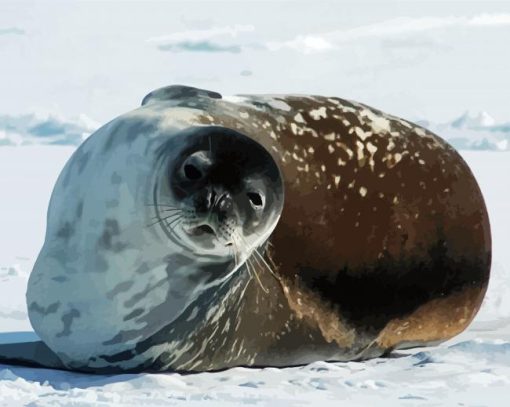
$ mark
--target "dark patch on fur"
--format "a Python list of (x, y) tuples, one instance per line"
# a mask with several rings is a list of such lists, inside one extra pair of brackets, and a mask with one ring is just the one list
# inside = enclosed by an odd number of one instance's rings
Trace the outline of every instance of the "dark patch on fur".
[(71, 330), (70, 330), (72, 323), (74, 319), (80, 317), (80, 312), (76, 309), (73, 308), (68, 312), (63, 315), (61, 319), (64, 325), (63, 331), (59, 333), (56, 335), (57, 337), (68, 336), (71, 334)]
[(122, 179), (122, 178), (117, 172), (113, 172), (112, 176), (111, 177), (111, 182), (113, 185), (117, 185), (121, 183)]
[(119, 332), (111, 339), (107, 341), (103, 342), (103, 345), (112, 345), (120, 343), (124, 342), (123, 341), (123, 339), (122, 332)]
[(367, 264), (355, 270), (347, 266), (333, 273), (329, 270), (320, 270), (303, 267), (298, 270), (299, 279), (309, 288), (320, 295), (325, 302), (331, 304), (350, 324), (358, 329), (378, 332), (390, 321), (410, 314), (420, 306), (436, 298), (447, 297), (469, 286), (477, 287), (483, 285), (487, 278), (487, 265), (483, 258), (477, 262), (466, 258), (453, 258), (449, 256), (447, 245), (444, 240), (439, 240), (436, 245), (430, 248), (428, 259), (418, 258), (399, 259), (390, 258), (389, 254), (377, 264)]
[(165, 277), (157, 281), (151, 285), (152, 284), (147, 284), (144, 289), (140, 292), (136, 293), (129, 299), (124, 302), (124, 306), (128, 308), (131, 308), (138, 302), (143, 298), (149, 294), (152, 290), (156, 288), (167, 280), (167, 279), (166, 275)]
[(53, 303), (46, 307), (46, 308), (41, 306), (36, 302), (32, 302), (29, 307), (29, 310), (37, 312), (43, 315), (46, 315), (51, 314), (57, 312), (57, 311), (61, 304), (60, 301), (56, 301), (58, 302)]
[(145, 262), (143, 262), (135, 271), (135, 273), (142, 274), (144, 274), (150, 271), (151, 270), (147, 263)]
[(80, 200), (77, 206), (76, 211), (76, 217), (77, 219), (81, 219), (83, 212), (83, 207), (84, 203), (83, 200)]
[(66, 221), (60, 228), (57, 232), (57, 237), (67, 241), (73, 236), (74, 232), (74, 228), (72, 224), (70, 222)]
[(123, 250), (127, 247), (127, 244), (123, 242), (115, 241), (117, 236), (120, 234), (120, 229), (117, 220), (113, 219), (106, 219), (104, 224), (104, 228), (103, 233), (98, 242), (98, 245), (100, 249), (116, 252), (119, 252)]
[(78, 173), (82, 173), (85, 168), (85, 167), (89, 160), (91, 155), (91, 153), (87, 151), (88, 152), (83, 152), (83, 150), (77, 150), (81, 152), (79, 153), (77, 159), (76, 157), (76, 161), (78, 165)]
[(132, 359), (133, 356), (135, 356), (135, 352), (131, 350), (127, 350), (113, 355), (102, 355), (98, 357), (109, 363), (116, 363)]
[(124, 321), (127, 321), (143, 314), (144, 310), (144, 308), (137, 308), (123, 318)]
[(106, 294), (108, 299), (111, 299), (117, 295), (117, 294), (128, 291), (133, 285), (135, 281), (130, 280), (129, 281), (125, 281), (120, 283), (117, 285), (110, 291)]

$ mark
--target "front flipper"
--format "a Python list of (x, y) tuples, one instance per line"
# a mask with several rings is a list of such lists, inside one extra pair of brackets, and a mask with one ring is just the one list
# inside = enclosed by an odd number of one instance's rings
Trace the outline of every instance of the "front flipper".
[(0, 344), (0, 364), (4, 364), (21, 366), (68, 370), (53, 351), (41, 341), (35, 342), (26, 342), (6, 344)]

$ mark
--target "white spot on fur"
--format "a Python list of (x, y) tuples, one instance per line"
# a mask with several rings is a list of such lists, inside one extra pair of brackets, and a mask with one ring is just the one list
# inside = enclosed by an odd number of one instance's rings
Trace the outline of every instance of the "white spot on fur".
[(378, 148), (370, 142), (369, 141), (366, 145), (366, 148), (369, 153), (370, 153), (369, 164), (370, 167), (372, 171), (374, 171), (375, 163), (374, 159), (374, 155)]
[(356, 141), (357, 149), (357, 157), (358, 163), (360, 167), (363, 167), (365, 163), (364, 150), (364, 144), (358, 140)]
[(361, 128), (359, 127), (355, 127), (355, 131), (357, 136), (363, 141), (367, 140), (365, 139), (371, 136), (373, 134), (370, 131), (366, 132)]
[(365, 197), (367, 193), (367, 188), (362, 186), (362, 187), (359, 188), (359, 192), (362, 197)]
[(281, 100), (270, 99), (268, 100), (264, 100), (268, 105), (275, 109), (287, 111), (289, 111), (292, 109), (291, 108), (288, 104)]
[(301, 113), (298, 112), (294, 117), (294, 120), (298, 123), (306, 123)]
[(374, 132), (383, 132), (387, 133), (391, 131), (390, 122), (389, 120), (381, 116), (377, 115), (368, 109), (364, 109), (360, 111), (360, 116), (365, 117), (369, 120), (369, 124)]
[(222, 101), (239, 104), (249, 102), (249, 99), (245, 97), (234, 95), (230, 95), (225, 96), (222, 96)]
[(414, 130), (417, 135), (422, 136), (420, 137), (426, 136), (426, 132), (422, 129), (418, 127), (415, 127)]
[(342, 149), (348, 154), (350, 160), (353, 156), (354, 156), (354, 154), (352, 150), (346, 145), (345, 144), (340, 142), (336, 142), (335, 144)]
[(339, 175), (334, 175), (334, 179), (335, 187), (339, 187), (338, 186), (340, 182), (341, 178)]
[(312, 109), (309, 113), (311, 117), (315, 120), (319, 120), (322, 118), (326, 118), (327, 116), (327, 114), (326, 107), (323, 106), (317, 109)]

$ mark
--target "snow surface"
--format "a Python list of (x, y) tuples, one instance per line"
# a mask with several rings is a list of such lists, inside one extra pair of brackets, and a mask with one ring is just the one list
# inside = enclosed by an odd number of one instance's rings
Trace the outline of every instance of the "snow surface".
[(451, 144), (458, 149), (463, 150), (475, 150), (506, 151), (510, 151), (510, 123), (499, 123), (484, 110), (475, 114), (466, 111), (459, 117), (449, 122), (443, 123), (434, 123), (424, 120), (418, 120), (417, 123), (425, 127), (444, 138)]
[[(52, 145), (71, 146), (78, 146), (94, 131), (98, 129), (100, 124), (84, 114), (71, 118), (66, 118), (60, 115), (37, 112), (23, 115), (0, 115), (0, 146)], [(499, 123), (488, 113), (484, 111), (473, 113), (467, 111), (458, 117), (443, 123), (432, 122), (425, 120), (417, 119), (415, 122), (448, 140), (455, 148), (465, 150), (492, 151), (510, 151), (510, 122)], [(224, 100), (236, 101), (240, 96), (223, 96)]]
[[(394, 405), (411, 406), (510, 406), (510, 251), (508, 247), (510, 231), (510, 194), (507, 177), (510, 172), (510, 152), (462, 151), (463, 155), (477, 177), (486, 199), (492, 224), (494, 257), (491, 280), (482, 309), (466, 332), (438, 347), (397, 352), (389, 358), (363, 362), (333, 363), (321, 362), (301, 367), (278, 369), (273, 368), (259, 369), (236, 368), (220, 372), (189, 375), (169, 374), (153, 374), (98, 376), (0, 365), (0, 406), (52, 406), (56, 405), (89, 406), (147, 406), (171, 405), (224, 406), (232, 405), (285, 406), (290, 405), (351, 406)], [(34, 339), (27, 317), (24, 296), (28, 275), (44, 238), (46, 208), (53, 185), (60, 170), (75, 148), (59, 146), (0, 147), (0, 285), (0, 343)]]

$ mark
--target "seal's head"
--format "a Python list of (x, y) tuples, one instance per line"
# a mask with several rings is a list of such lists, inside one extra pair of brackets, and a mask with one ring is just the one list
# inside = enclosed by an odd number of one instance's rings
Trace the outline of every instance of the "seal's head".
[(260, 144), (244, 135), (233, 130), (215, 126), (190, 128), (177, 137), (178, 143), (174, 140), (162, 150), (163, 174), (155, 194), (157, 213), (168, 236), (185, 250), (208, 259), (216, 258), (219, 262), (231, 257), (239, 265), (249, 256), (252, 250), (263, 243), (275, 228), (283, 207), (283, 181), (277, 165), (269, 153)]

